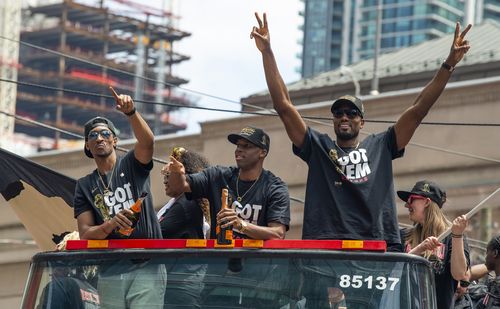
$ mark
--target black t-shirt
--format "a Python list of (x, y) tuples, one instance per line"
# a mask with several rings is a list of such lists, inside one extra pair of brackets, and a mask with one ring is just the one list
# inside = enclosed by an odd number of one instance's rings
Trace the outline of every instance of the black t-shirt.
[(187, 200), (184, 194), (176, 199), (173, 205), (168, 209), (164, 213), (159, 220), (163, 239), (204, 239), (203, 230), (203, 214), (201, 209), (196, 200)]
[[(100, 225), (111, 218), (122, 209), (129, 209), (143, 192), (149, 193), (143, 202), (140, 218), (134, 230), (129, 238), (144, 239), (161, 238), (161, 233), (159, 224), (153, 207), (152, 196), (150, 190), (150, 180), (149, 175), (153, 165), (152, 160), (149, 164), (143, 165), (135, 158), (133, 149), (122, 157), (117, 157), (114, 170), (109, 172), (106, 176), (102, 176), (102, 182), (99, 177), (97, 169), (90, 174), (78, 180), (75, 191), (74, 202), (74, 215), (76, 219), (82, 213), (89, 210), (93, 213), (96, 225)], [(104, 189), (103, 181), (106, 185), (110, 184), (111, 195), (107, 197), (104, 193)], [(117, 234), (113, 232), (106, 238), (121, 238)], [(112, 178), (110, 183), (108, 177)]]
[[(451, 272), (452, 237), (448, 236), (443, 241), (443, 246), (437, 250), (436, 255), (434, 255), (429, 259), (434, 269), (437, 306), (438, 309), (448, 309), (453, 308), (454, 299), (454, 295), (458, 282), (453, 279)], [(464, 253), (468, 267), (470, 267), (470, 251), (466, 237), (463, 238), (464, 244)]]
[[(454, 295), (458, 282), (453, 279), (451, 272), (452, 237), (449, 235), (442, 241), (442, 246), (436, 249), (429, 259), (433, 269), (435, 277), (435, 284), (437, 304), (437, 309), (448, 309), (453, 308), (454, 299)], [(464, 235), (463, 242), (464, 240), (464, 253), (467, 265), (467, 267), (470, 267), (470, 252), (467, 239)], [(409, 252), (412, 248), (407, 241), (404, 245), (404, 251)], [(412, 231), (409, 230), (402, 230), (402, 237), (403, 237)]]
[[(284, 225), (288, 228), (290, 220), (290, 203), (287, 185), (278, 177), (269, 171), (263, 170), (261, 175), (255, 184), (252, 182), (240, 185), (239, 193), (245, 197), (239, 202), (237, 201), (236, 182), (240, 170), (236, 167), (213, 166), (195, 174), (186, 175), (189, 184), (192, 192), (186, 195), (188, 199), (206, 198), (210, 201), (211, 221), (211, 238), (215, 238), (216, 215), (221, 210), (221, 193), (223, 188), (228, 188), (229, 194), (232, 201), (232, 206), (236, 211), (240, 217), (246, 221), (259, 226), (267, 226), (271, 222), (276, 222)], [(243, 238), (247, 236), (235, 233), (235, 237)]]
[(366, 137), (356, 149), (342, 149), (326, 134), (322, 134), (308, 127), (301, 150), (293, 144), (293, 152), (306, 162), (309, 167), (306, 190), (303, 229), (303, 239), (375, 239), (384, 240), (390, 243), (401, 243), (397, 219), (392, 169), (392, 160), (400, 157), (404, 154), (404, 150), (398, 151), (394, 128), (390, 127), (387, 131)]
[(76, 309), (96, 309), (100, 308), (100, 299), (97, 290), (87, 282), (76, 278), (68, 277), (55, 277), (52, 281), (47, 284), (43, 290), (39, 306), (36, 308), (43, 309), (65, 309), (69, 308)]

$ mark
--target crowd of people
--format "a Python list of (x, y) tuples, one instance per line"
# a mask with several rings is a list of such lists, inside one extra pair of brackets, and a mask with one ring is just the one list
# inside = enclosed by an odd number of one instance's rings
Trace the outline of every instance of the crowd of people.
[[(471, 27), (469, 24), (462, 32), (458, 22), (449, 54), (438, 71), (413, 102), (401, 115), (395, 124), (383, 132), (360, 139), (358, 134), (364, 125), (365, 110), (361, 99), (348, 95), (335, 99), (331, 106), (335, 139), (308, 126), (293, 104), (278, 69), (271, 46), (267, 17), (256, 14), (257, 26), (252, 28), (251, 35), (262, 55), (265, 76), (273, 104), (292, 144), (292, 152), (306, 162), (308, 167), (302, 239), (367, 239), (386, 240), (388, 251), (405, 252), (425, 257), (432, 263), (435, 274), (438, 308), (451, 308), (459, 282), (469, 282), (474, 274), (471, 270), (468, 244), (464, 232), (469, 221), (462, 215), (449, 222), (441, 210), (446, 201), (446, 192), (432, 181), (421, 180), (409, 191), (398, 191), (396, 195), (403, 200), (414, 224), (411, 229), (400, 230), (397, 219), (392, 166), (392, 161), (401, 157), (416, 130), (444, 89), (455, 67), (471, 47), (465, 37)], [(235, 146), (235, 166), (210, 165), (203, 156), (188, 149), (181, 149), (162, 169), (166, 195), (171, 198), (156, 215), (150, 193), (150, 172), (153, 166), (154, 135), (137, 110), (130, 96), (115, 94), (116, 108), (127, 117), (137, 140), (134, 148), (123, 156), (118, 156), (115, 150), (117, 142), (116, 129), (111, 121), (102, 117), (92, 118), (85, 126), (85, 154), (95, 161), (96, 169), (88, 175), (78, 180), (74, 200), (74, 214), (77, 219), (80, 239), (110, 239), (123, 237), (115, 231), (119, 229), (134, 228), (130, 238), (216, 238), (216, 226), (233, 229), (234, 238), (271, 239), (284, 239), (290, 223), (290, 199), (286, 183), (262, 166), (270, 151), (271, 142), (268, 134), (258, 127), (246, 126), (238, 133), (229, 134), (227, 140)], [(118, 281), (115, 275), (121, 273), (120, 265), (106, 270), (96, 286), (103, 304), (120, 299), (126, 302), (133, 291), (133, 273)], [(496, 271), (496, 283), (489, 286), (490, 299), (498, 298), (500, 267), (500, 238), (496, 237), (489, 243), (485, 266), (480, 272)], [(158, 275), (156, 285), (138, 299), (143, 307), (151, 299), (163, 296), (167, 271), (159, 266), (143, 265)], [(138, 222), (131, 222), (131, 206), (143, 192), (147, 193)], [(222, 208), (221, 191), (225, 188), (229, 193), (231, 207)], [(451, 234), (441, 242), (436, 237), (451, 227)], [(178, 291), (172, 297), (183, 294)]]

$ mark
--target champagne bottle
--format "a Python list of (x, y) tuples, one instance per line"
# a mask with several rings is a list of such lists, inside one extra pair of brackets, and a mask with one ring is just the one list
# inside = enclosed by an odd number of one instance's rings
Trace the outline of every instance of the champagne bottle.
[[(220, 224), (217, 224), (216, 228), (217, 244), (222, 245), (227, 245), (232, 243), (233, 236), (232, 227), (233, 226), (227, 226), (229, 227), (222, 228)], [(221, 209), (225, 209), (228, 208), (228, 191), (227, 187), (222, 189), (221, 200), (222, 204), (221, 205)]]
[(132, 205), (130, 209), (132, 212), (132, 214), (127, 214), (126, 216), (132, 223), (131, 227), (127, 228), (120, 228), (117, 230), (117, 234), (122, 237), (129, 237), (135, 228), (140, 217), (142, 208), (142, 203), (144, 199), (148, 194), (147, 192), (143, 192), (137, 201)]
[(173, 148), (171, 155), (172, 156), (178, 161), (180, 161), (182, 157), (186, 151), (186, 149), (178, 146)]

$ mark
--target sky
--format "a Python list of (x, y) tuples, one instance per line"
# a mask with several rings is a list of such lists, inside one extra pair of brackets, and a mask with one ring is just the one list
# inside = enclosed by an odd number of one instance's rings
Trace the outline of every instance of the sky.
[[(180, 30), (190, 32), (190, 36), (174, 43), (174, 51), (191, 57), (191, 59), (173, 66), (173, 74), (190, 82), (181, 86), (195, 101), (198, 106), (236, 110), (242, 109), (238, 103), (242, 97), (267, 89), (263, 72), (261, 56), (250, 36), (251, 28), (257, 23), (253, 12), (267, 13), (272, 46), (281, 74), (286, 84), (300, 79), (299, 69), (302, 61), (296, 56), (301, 54), (301, 43), (303, 33), (299, 28), (303, 23), (303, 18), (298, 14), (304, 7), (302, 0), (151, 0), (147, 1), (133, 0), (126, 0), (156, 8), (170, 10), (180, 18), (175, 20), (174, 26)], [(198, 122), (228, 117), (235, 117), (235, 113), (227, 113), (188, 109), (182, 109), (172, 113), (171, 118), (188, 125), (187, 133), (194, 133), (200, 130)], [(138, 10), (128, 7), (124, 7), (119, 4), (120, 0), (104, 0), (104, 5), (118, 12), (129, 12)], [(234, 101), (230, 103), (187, 91), (191, 90)], [(76, 0), (88, 4), (99, 6), (100, 0)], [(61, 0), (38, 0), (42, 2), (52, 2)], [(35, 0), (23, 0), (34, 5)], [(133, 14), (138, 19), (146, 16)]]
[[(173, 73), (191, 81), (181, 87), (239, 102), (242, 97), (267, 89), (263, 72), (261, 56), (249, 34), (253, 26), (257, 25), (254, 12), (267, 12), (272, 47), (285, 83), (300, 80), (299, 70), (301, 63), (297, 57), (301, 52), (299, 41), (303, 38), (299, 26), (303, 24), (303, 19), (298, 12), (303, 9), (304, 3), (299, 0), (175, 0), (173, 12), (180, 16), (177, 27), (182, 30), (192, 33), (190, 37), (183, 39), (174, 46), (175, 51), (191, 56), (190, 60), (174, 66)], [(198, 122), (226, 117), (234, 117), (233, 113), (225, 113), (184, 109), (173, 115), (185, 122), (189, 122), (188, 132), (195, 132), (199, 130)], [(238, 104), (230, 103), (199, 95), (195, 95), (200, 106), (238, 110), (242, 107)], [(149, 4), (162, 8), (162, 0), (155, 0)]]

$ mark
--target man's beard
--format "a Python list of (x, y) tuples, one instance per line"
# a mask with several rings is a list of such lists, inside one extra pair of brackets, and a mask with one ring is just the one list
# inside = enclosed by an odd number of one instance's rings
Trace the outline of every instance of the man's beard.
[(94, 154), (94, 157), (105, 158), (109, 157), (113, 152), (113, 150), (110, 150), (104, 153)]
[(359, 131), (344, 132), (338, 131), (340, 132), (336, 132), (336, 133), (337, 140), (348, 141), (357, 138), (359, 134)]

